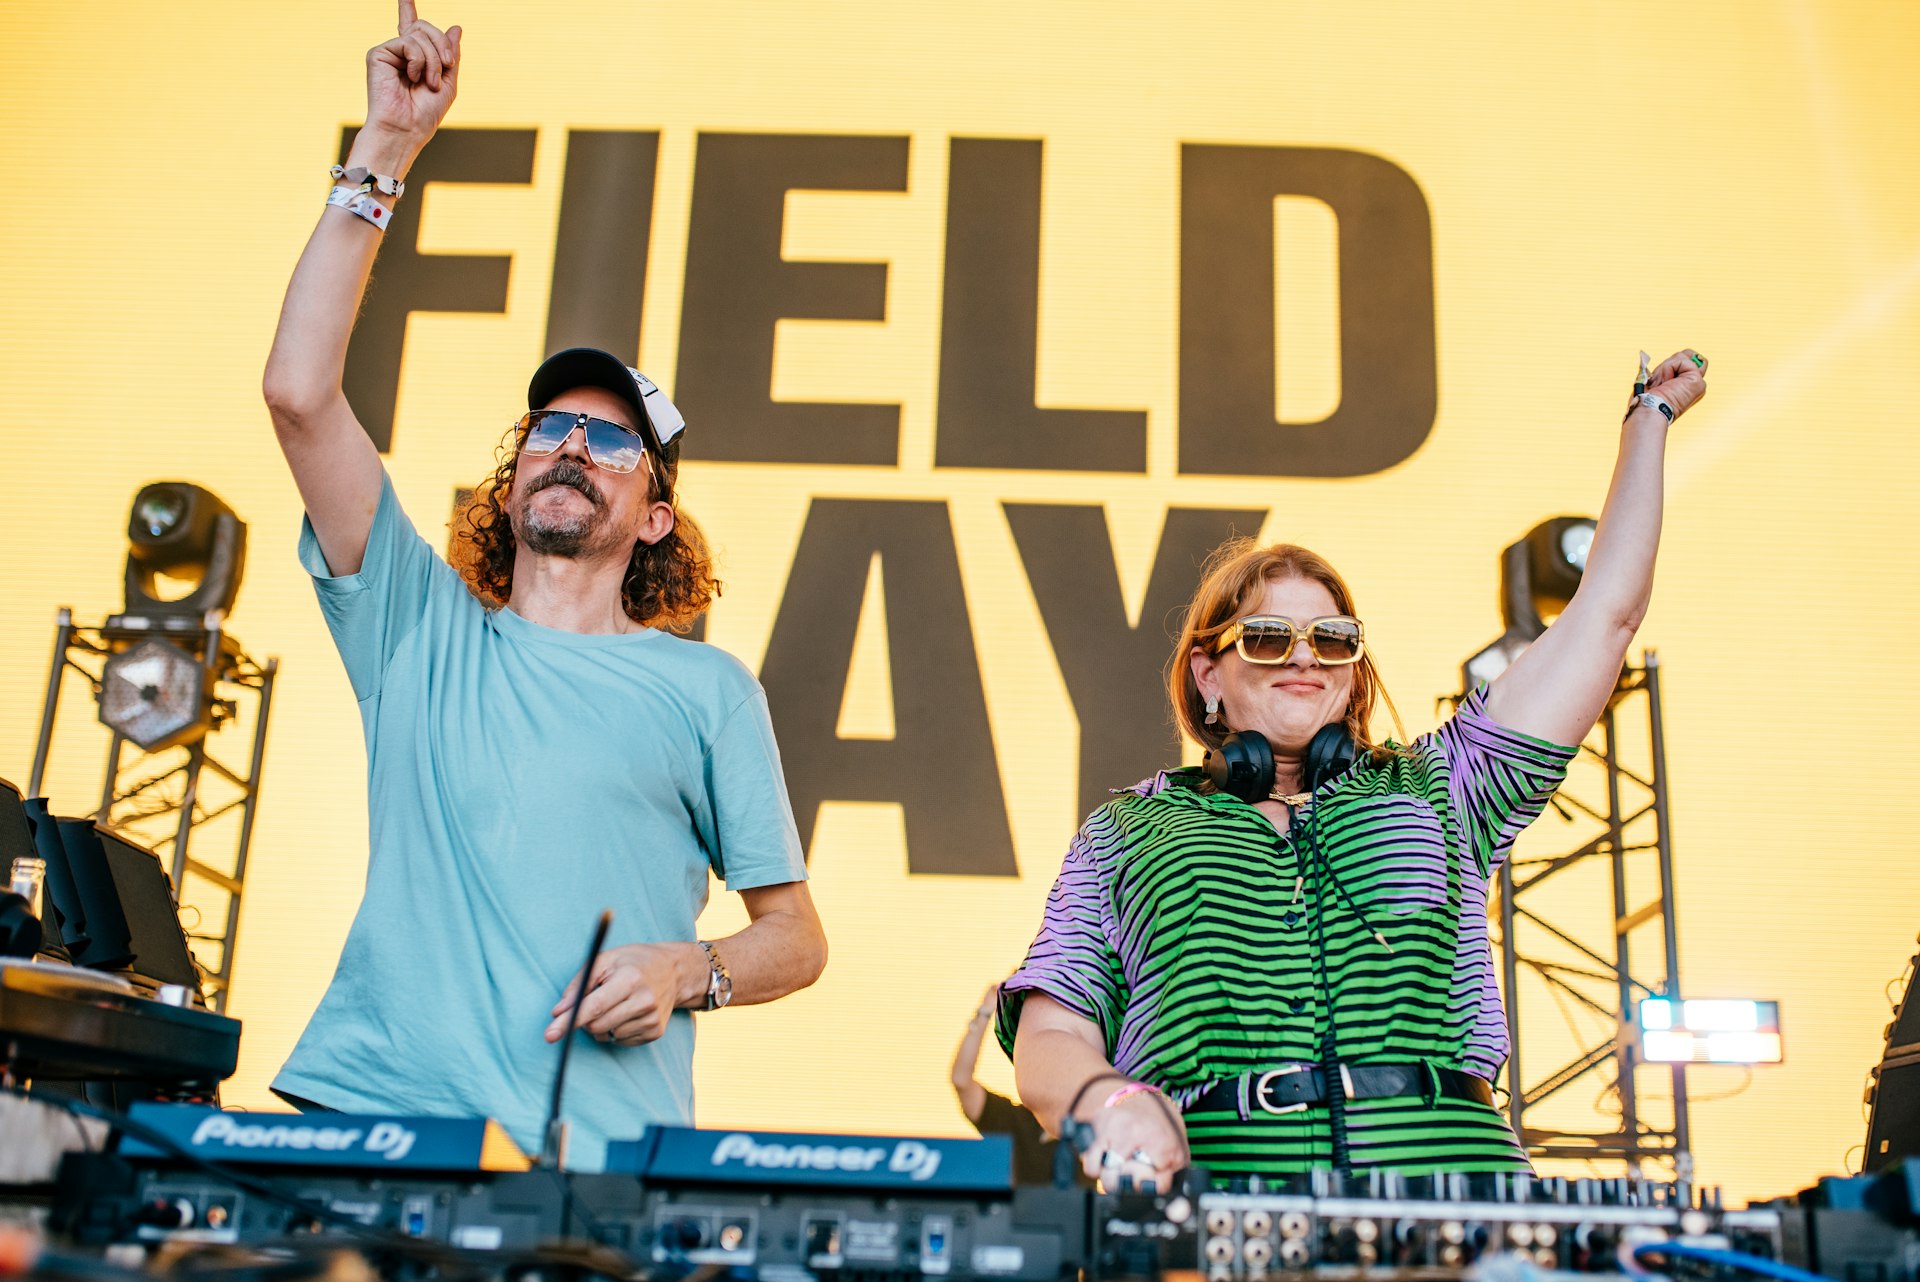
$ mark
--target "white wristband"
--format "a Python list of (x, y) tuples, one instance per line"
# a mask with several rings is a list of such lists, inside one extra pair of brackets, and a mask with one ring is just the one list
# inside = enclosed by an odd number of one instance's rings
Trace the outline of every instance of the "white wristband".
[(1648, 406), (1658, 411), (1670, 425), (1677, 417), (1672, 407), (1664, 398), (1653, 392), (1643, 392), (1636, 398), (1635, 406)]
[(384, 232), (391, 217), (391, 211), (378, 203), (363, 188), (333, 187), (326, 198), (326, 205), (344, 209), (373, 225), (377, 229)]
[(382, 194), (397, 199), (405, 193), (405, 182), (392, 176), (376, 174), (366, 167), (347, 168), (337, 164), (330, 167), (329, 174), (335, 180), (345, 180), (367, 189), (377, 190)]

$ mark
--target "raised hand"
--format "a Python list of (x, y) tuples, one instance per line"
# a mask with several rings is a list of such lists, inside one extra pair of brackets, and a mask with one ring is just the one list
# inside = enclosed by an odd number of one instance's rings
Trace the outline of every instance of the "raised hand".
[(1645, 391), (1659, 394), (1672, 408), (1676, 418), (1706, 395), (1706, 360), (1691, 349), (1684, 349), (1665, 360), (1650, 376)]
[(366, 129), (410, 141), (416, 149), (427, 141), (441, 124), (456, 97), (462, 32), (458, 25), (444, 31), (419, 18), (414, 0), (398, 0), (398, 35), (369, 51), (366, 58), (368, 100)]

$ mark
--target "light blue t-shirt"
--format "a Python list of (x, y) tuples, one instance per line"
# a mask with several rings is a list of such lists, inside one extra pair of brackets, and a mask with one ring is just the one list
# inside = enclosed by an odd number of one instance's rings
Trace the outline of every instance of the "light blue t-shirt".
[[(615, 912), (607, 945), (694, 940), (712, 869), (733, 891), (806, 879), (764, 695), (750, 671), (723, 650), (656, 631), (593, 636), (545, 628), (506, 610), (488, 610), (417, 533), (385, 480), (360, 573), (333, 577), (308, 524), (299, 548), (360, 704), (369, 762), (370, 853), (366, 889), (331, 983), (273, 1088), (337, 1110), (497, 1118), (526, 1150), (536, 1153), (561, 1048), (542, 1038), (561, 990), (580, 968), (601, 908)], [(612, 1047), (576, 1033), (562, 1112), (572, 1121), (571, 1165), (599, 1167), (607, 1139), (636, 1137), (647, 1122), (692, 1124), (693, 1017), (678, 1010), (664, 1038), (642, 1047)]]

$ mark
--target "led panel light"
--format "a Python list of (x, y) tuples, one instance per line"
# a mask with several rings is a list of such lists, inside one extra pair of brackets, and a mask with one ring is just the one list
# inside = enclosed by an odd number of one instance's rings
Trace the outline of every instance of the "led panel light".
[(1779, 1032), (1715, 1032), (1698, 1039), (1704, 1046), (1704, 1058), (1710, 1062), (1751, 1064), (1783, 1062), (1783, 1046)]
[(1696, 1031), (1711, 1032), (1752, 1032), (1759, 1028), (1759, 1008), (1761, 1003), (1743, 1000), (1686, 1000), (1683, 1009), (1685, 1026)]
[(1641, 1001), (1638, 1014), (1642, 1059), (1658, 1063), (1713, 1063), (1770, 1064), (1784, 1061), (1784, 1045), (1779, 1026), (1779, 1003), (1747, 1000), (1713, 999), (1680, 1000), (1658, 996)]

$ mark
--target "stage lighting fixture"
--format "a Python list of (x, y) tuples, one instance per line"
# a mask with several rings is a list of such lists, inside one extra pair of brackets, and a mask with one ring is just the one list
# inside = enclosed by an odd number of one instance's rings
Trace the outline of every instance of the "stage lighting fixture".
[[(154, 482), (143, 487), (135, 497), (128, 525), (130, 550), (126, 566), (124, 614), (109, 620), (109, 628), (144, 618), (150, 626), (163, 626), (177, 618), (187, 627), (199, 627), (208, 610), (232, 611), (244, 568), (247, 527), (223, 501), (202, 487), (182, 482)], [(159, 579), (192, 580), (193, 586), (182, 596), (162, 597)]]
[(1784, 1059), (1777, 1001), (1680, 999), (1657, 997), (1643, 1000), (1639, 1005), (1638, 1025), (1642, 1056), (1648, 1062), (1681, 1063), (1778, 1064)]
[(202, 661), (168, 640), (148, 639), (110, 656), (104, 665), (99, 698), (100, 720), (147, 752), (155, 752), (202, 736), (211, 724), (213, 674)]
[[(106, 725), (148, 752), (195, 741), (212, 728), (218, 709), (214, 693), (218, 679), (239, 649), (219, 625), (237, 597), (245, 560), (246, 526), (222, 500), (200, 486), (171, 481), (146, 484), (135, 496), (128, 524), (129, 552), (125, 569), (125, 610), (109, 618), (101, 633), (111, 647), (99, 681), (99, 718)], [(163, 595), (162, 580), (190, 583), (183, 595)]]
[(1463, 690), (1468, 691), (1499, 676), (1570, 602), (1581, 581), (1597, 524), (1592, 518), (1564, 516), (1546, 519), (1504, 550), (1501, 560), (1501, 611), (1504, 630), (1502, 636), (1467, 660), (1462, 669)]
[[(107, 745), (104, 783), (94, 817), (111, 849), (109, 832), (125, 834), (145, 847), (165, 847), (173, 892), (203, 917), (198, 935), (218, 961), (203, 971), (208, 1004), (223, 1010), (234, 973), (239, 923), (278, 659), (256, 662), (227, 626), (244, 571), (248, 527), (224, 501), (203, 487), (182, 481), (156, 481), (139, 487), (128, 514), (123, 607), (100, 624), (81, 623), (66, 606), (56, 612), (54, 651), (27, 789), (29, 796), (43, 797), (61, 697), (83, 677), (99, 721), (113, 732)], [(250, 712), (251, 734), (230, 752), (221, 752), (213, 732), (240, 722), (243, 708)], [(225, 852), (201, 854), (194, 834), (211, 823)]]

